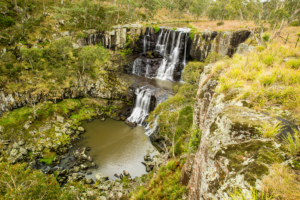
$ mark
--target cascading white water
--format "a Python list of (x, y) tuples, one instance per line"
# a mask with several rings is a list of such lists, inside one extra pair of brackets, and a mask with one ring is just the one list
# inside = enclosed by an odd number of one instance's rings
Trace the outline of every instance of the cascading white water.
[(173, 36), (171, 49), (171, 53), (169, 57), (170, 58), (164, 58), (157, 72), (157, 74), (156, 78), (164, 80), (169, 80), (173, 81), (173, 76), (175, 69), (177, 63), (178, 63), (180, 51), (180, 44), (182, 36), (183, 33), (187, 33), (185, 35), (185, 45), (184, 56), (184, 60), (183, 62), (185, 67), (186, 60), (187, 46), (187, 36), (190, 29), (178, 29), (179, 33), (176, 44), (176, 46), (174, 46), (175, 40), (175, 31), (173, 31)]
[(142, 62), (143, 61), (139, 58), (138, 58), (134, 61), (133, 65), (133, 69), (132, 73), (136, 75), (140, 75), (141, 72), (140, 69), (141, 71), (140, 66)]
[(161, 43), (163, 32), (164, 34), (163, 28), (161, 28), (161, 33), (159, 35), (156, 45), (156, 51), (161, 52), (162, 49), (164, 45), (164, 41), (163, 43)]
[(141, 125), (149, 114), (150, 110), (151, 94), (148, 89), (138, 88), (136, 91), (136, 95), (137, 95), (136, 99), (136, 103), (133, 111), (131, 115), (127, 120), (127, 121)]
[(169, 37), (171, 32), (170, 30), (167, 37), (167, 40), (165, 44), (164, 53), (164, 57), (168, 56), (167, 55), (167, 49), (169, 41)]
[[(147, 38), (149, 37), (149, 33), (150, 29), (149, 31), (148, 29), (147, 27), (143, 41), (143, 53), (146, 53), (147, 51), (148, 39)], [(148, 30), (148, 34), (147, 35), (147, 30)]]
[(186, 64), (186, 60), (187, 46), (187, 40), (189, 36), (189, 33), (186, 33), (185, 38), (185, 43), (184, 56), (183, 63), (184, 67)]

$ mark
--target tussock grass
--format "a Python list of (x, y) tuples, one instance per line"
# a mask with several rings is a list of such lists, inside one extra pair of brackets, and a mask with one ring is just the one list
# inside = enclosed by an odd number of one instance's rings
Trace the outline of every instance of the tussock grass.
[[(289, 109), (295, 116), (300, 110), (300, 72), (298, 69), (297, 64), (298, 60), (284, 62), (284, 59), (288, 57), (300, 57), (300, 48), (290, 48), (290, 46), (281, 46), (278, 44), (273, 43), (265, 47), (259, 46), (256, 51), (254, 51), (245, 56), (236, 54), (230, 59), (216, 63), (213, 69), (213, 72), (220, 73), (219, 84), (217, 91), (221, 93), (225, 93), (234, 88), (239, 88), (241, 92), (240, 93), (236, 100), (241, 99), (247, 99), (252, 100), (257, 110), (260, 110), (268, 106), (278, 105), (283, 109)], [(295, 121), (300, 123), (300, 117)]]
[(234, 188), (233, 191), (228, 191), (228, 193), (230, 197), (228, 200), (230, 199), (231, 200), (272, 200), (274, 199), (273, 196), (268, 194), (269, 193), (265, 191), (265, 189), (259, 194), (255, 187), (251, 187), (251, 190), (248, 192), (243, 192), (243, 190), (239, 188)]
[(271, 124), (267, 122), (264, 122), (261, 127), (257, 128), (256, 128), (264, 138), (274, 138), (282, 129), (283, 127), (284, 126), (279, 123), (278, 123), (274, 125)]
[(300, 199), (300, 192), (299, 175), (298, 175), (293, 171), (286, 166), (281, 164), (275, 164), (271, 167), (271, 171), (269, 175), (264, 177), (262, 181), (263, 184), (265, 188), (267, 188), (270, 193), (274, 194), (275, 198), (275, 199), (296, 200)]
[(293, 131), (295, 132), (293, 136), (289, 133), (288, 133), (286, 137), (283, 137), (283, 139), (285, 143), (285, 147), (288, 151), (291, 156), (293, 156), (299, 153), (300, 151), (300, 132), (296, 130)]

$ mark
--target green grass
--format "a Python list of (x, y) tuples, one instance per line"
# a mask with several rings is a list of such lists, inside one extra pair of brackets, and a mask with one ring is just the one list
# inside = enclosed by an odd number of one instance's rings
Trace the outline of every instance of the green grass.
[(288, 133), (287, 136), (282, 138), (284, 141), (285, 145), (284, 145), (287, 150), (291, 156), (293, 156), (297, 155), (300, 151), (300, 132), (296, 130), (294, 130), (294, 134), (295, 133), (292, 137), (291, 133)]
[(43, 157), (43, 158), (39, 160), (41, 161), (39, 162), (44, 163), (48, 165), (51, 164), (54, 159), (56, 158), (56, 154), (53, 152), (46, 152)]
[(147, 186), (138, 186), (138, 187), (134, 189), (134, 191), (130, 193), (130, 197), (134, 197), (136, 200), (169, 199), (182, 199), (182, 195), (186, 192), (186, 187), (180, 184), (179, 180), (181, 173), (181, 169), (183, 165), (183, 163), (178, 161), (172, 160), (174, 161), (169, 161), (167, 165), (165, 166), (161, 166), (156, 173), (158, 175), (155, 177), (153, 177), (153, 172)]

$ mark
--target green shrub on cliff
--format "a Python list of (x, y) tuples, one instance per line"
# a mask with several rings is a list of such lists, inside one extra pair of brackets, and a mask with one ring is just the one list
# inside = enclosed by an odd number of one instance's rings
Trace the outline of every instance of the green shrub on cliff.
[(131, 192), (129, 196), (137, 200), (164, 199), (182, 199), (182, 198), (186, 191), (186, 187), (180, 184), (179, 179), (181, 174), (181, 170), (183, 165), (183, 161), (177, 161), (173, 160), (168, 162), (166, 166), (164, 165), (159, 168), (156, 172), (157, 176), (153, 176), (153, 173), (150, 174), (150, 179), (147, 186), (138, 186)]

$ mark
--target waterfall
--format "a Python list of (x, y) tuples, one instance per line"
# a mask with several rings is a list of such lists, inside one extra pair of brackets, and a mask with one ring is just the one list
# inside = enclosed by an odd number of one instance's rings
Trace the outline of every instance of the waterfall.
[(172, 45), (170, 50), (170, 54), (172, 54), (174, 46), (176, 34), (176, 31), (172, 31)]
[(169, 41), (169, 39), (171, 31), (169, 31), (167, 38), (167, 40), (165, 44), (164, 55), (165, 58), (167, 55), (167, 49)]
[(141, 66), (142, 60), (139, 58), (138, 58), (134, 61), (133, 65), (133, 69), (132, 73), (136, 75), (140, 75), (141, 73)]
[(133, 111), (131, 115), (127, 120), (127, 121), (141, 125), (146, 119), (150, 111), (151, 94), (148, 89), (139, 88), (137, 89), (136, 90), (136, 95), (137, 95), (136, 99), (136, 103)]
[(176, 36), (175, 31), (173, 31), (172, 45), (170, 52), (172, 52), (171, 53), (168, 59), (165, 55), (165, 57), (162, 62), (157, 72), (157, 74), (156, 78), (164, 80), (169, 80), (174, 81), (174, 74), (176, 67), (177, 62), (178, 64), (180, 53), (181, 47), (180, 43), (181, 44), (182, 35), (185, 34), (185, 36), (184, 41), (185, 39), (184, 46), (184, 52), (183, 65), (185, 66), (186, 61), (187, 45), (188, 39), (187, 41), (189, 29), (178, 29), (179, 33), (175, 46), (175, 37)]
[(184, 54), (183, 65), (185, 66), (186, 65), (186, 61), (187, 47), (187, 43), (188, 41), (187, 40), (189, 36), (189, 33), (186, 33), (185, 40), (185, 45)]
[(164, 40), (162, 44), (161, 43), (162, 37), (164, 32), (162, 27), (161, 29), (161, 33), (159, 35), (156, 45), (156, 51), (161, 52), (162, 49), (164, 45)]
[[(143, 44), (143, 53), (146, 53), (147, 51), (148, 39), (147, 39), (150, 35), (149, 36), (150, 29), (148, 28), (146, 28), (145, 37), (144, 35)], [(147, 35), (147, 31), (148, 29), (148, 33)]]

